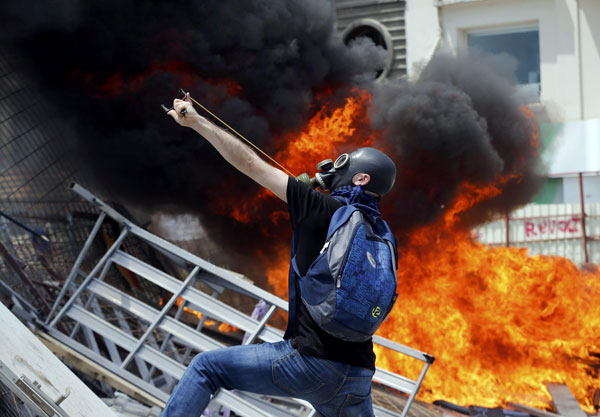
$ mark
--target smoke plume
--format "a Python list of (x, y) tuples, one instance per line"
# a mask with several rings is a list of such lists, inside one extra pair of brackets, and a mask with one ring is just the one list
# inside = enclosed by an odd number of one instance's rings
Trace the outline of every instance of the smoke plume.
[(0, 38), (3, 44), (20, 53), (28, 73), (51, 102), (74, 136), (74, 143), (67, 143), (75, 151), (83, 173), (93, 180), (95, 189), (148, 208), (195, 213), (204, 218), (210, 213), (211, 223), (221, 231), (213, 236), (236, 236), (221, 230), (241, 227), (229, 218), (219, 218), (219, 200), (243, 200), (259, 190), (250, 180), (231, 170), (211, 146), (192, 132), (175, 125), (159, 108), (160, 102), (169, 106), (181, 86), (214, 112), (269, 153), (275, 152), (274, 136), (301, 128), (319, 105), (320, 89), (342, 90), (362, 80), (372, 78), (385, 58), (385, 52), (366, 39), (347, 47), (335, 34), (333, 4), (319, 0), (290, 0), (271, 2), (236, 0), (161, 1), (145, 2), (130, 0), (108, 1), (103, 0), (52, 2), (35, 2), (25, 8), (17, 1), (7, 0), (0, 7), (4, 27)]
[(391, 220), (396, 230), (409, 231), (412, 227), (432, 222), (454, 201), (461, 185), (466, 183), (481, 187), (497, 184), (502, 191), (498, 196), (480, 202), (462, 215), (463, 226), (472, 226), (500, 213), (505, 213), (528, 202), (541, 185), (542, 176), (539, 163), (537, 141), (537, 128), (530, 112), (519, 103), (513, 79), (517, 63), (509, 56), (494, 56), (488, 57), (472, 52), (457, 55), (439, 54), (431, 59), (416, 81), (380, 85), (375, 89), (371, 118), (374, 126), (382, 130), (384, 136), (383, 147), (387, 147), (398, 165), (399, 172), (393, 193), (388, 200), (395, 215)]
[(330, 3), (317, 0), (292, 0), (273, 2), (234, 0), (152, 2), (126, 1), (40, 2), (26, 8), (13, 1), (4, 2), (1, 7), (7, 27), (2, 38), (23, 53), (30, 71), (66, 119), (75, 125), (78, 143), (86, 163), (102, 181), (102, 186), (147, 206), (160, 206), (169, 201), (184, 209), (203, 210), (205, 201), (228, 188), (221, 173), (224, 163), (205, 142), (175, 126), (159, 109), (160, 102), (170, 105), (180, 87), (190, 91), (211, 109), (267, 150), (273, 152), (273, 135), (298, 128), (306, 122), (315, 103), (315, 92), (322, 87), (342, 87), (378, 67), (386, 55), (370, 42), (359, 42), (348, 48), (334, 34), (334, 13)]
[(73, 136), (68, 149), (74, 149), (83, 172), (94, 179), (95, 190), (107, 190), (121, 200), (152, 209), (197, 213), (210, 236), (236, 253), (255, 253), (253, 241), (234, 238), (241, 235), (281, 239), (289, 235), (289, 224), (271, 224), (270, 212), (282, 209), (281, 203), (268, 198), (252, 210), (264, 212), (264, 221), (241, 223), (225, 215), (224, 204), (242, 204), (259, 191), (257, 186), (228, 166), (213, 148), (193, 132), (177, 127), (159, 108), (160, 102), (169, 105), (181, 86), (271, 155), (283, 147), (275, 139), (301, 129), (326, 100), (343, 97), (357, 83), (374, 94), (370, 113), (374, 128), (383, 132), (381, 147), (389, 152), (399, 166), (397, 184), (391, 197), (386, 197), (387, 216), (398, 233), (435, 220), (452, 201), (463, 182), (486, 186), (509, 174), (519, 174), (504, 184), (504, 193), (473, 208), (464, 218), (468, 225), (527, 202), (538, 182), (535, 146), (530, 143), (536, 127), (520, 108), (506, 74), (515, 69), (507, 58), (435, 56), (416, 81), (373, 82), (375, 71), (382, 66), (387, 53), (365, 38), (346, 46), (335, 34), (335, 16), (332, 4), (321, 0), (291, 0), (268, 2), (241, 0), (163, 1), (143, 2), (134, 0), (38, 2), (24, 8), (20, 2), (7, 0), (0, 7), (4, 26), (0, 40), (21, 54), (27, 71), (50, 101)]

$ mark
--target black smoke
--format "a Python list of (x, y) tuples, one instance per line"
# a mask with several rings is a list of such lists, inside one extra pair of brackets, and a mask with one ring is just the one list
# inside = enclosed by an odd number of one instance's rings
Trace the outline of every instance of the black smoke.
[[(242, 201), (258, 192), (258, 187), (226, 164), (210, 145), (195, 134), (178, 126), (160, 110), (159, 103), (169, 105), (182, 87), (270, 154), (275, 152), (274, 136), (300, 129), (318, 108), (321, 89), (344, 91), (357, 83), (372, 79), (385, 58), (385, 51), (364, 39), (347, 47), (335, 34), (332, 2), (317, 0), (253, 1), (243, 0), (187, 0), (171, 1), (105, 0), (46, 2), (33, 2), (24, 7), (21, 2), (6, 0), (0, 6), (3, 29), (0, 38), (2, 45), (20, 53), (25, 69), (65, 123), (65, 131), (74, 132), (72, 141), (65, 140), (80, 168), (80, 173), (92, 181), (94, 190), (146, 208), (196, 213), (211, 227), (214, 239), (256, 233), (264, 229), (262, 225), (241, 225), (220, 214), (219, 201)], [(240, 239), (233, 239), (227, 244), (240, 245)]]
[[(272, 225), (268, 219), (272, 210), (284, 210), (279, 202), (271, 200), (256, 209), (263, 221), (242, 224), (231, 219), (220, 204), (241, 204), (259, 191), (257, 186), (227, 165), (208, 143), (193, 132), (179, 127), (159, 109), (159, 103), (169, 104), (181, 86), (269, 153), (279, 150), (273, 138), (300, 129), (321, 106), (323, 96), (344, 97), (356, 84), (373, 92), (371, 115), (374, 128), (383, 131), (382, 149), (388, 150), (400, 169), (394, 193), (385, 199), (388, 219), (398, 233), (435, 220), (453, 200), (461, 183), (492, 184), (505, 174), (518, 173), (520, 178), (504, 185), (505, 193), (474, 208), (463, 218), (468, 225), (527, 202), (539, 183), (536, 151), (529, 142), (536, 126), (521, 111), (509, 73), (515, 69), (511, 59), (440, 55), (431, 60), (416, 81), (372, 82), (376, 70), (382, 67), (386, 53), (365, 38), (346, 46), (335, 34), (335, 13), (331, 2), (320, 0), (251, 1), (247, 0), (112, 1), (102, 0), (23, 3), (7, 0), (0, 5), (3, 27), (1, 44), (21, 53), (26, 71), (49, 100), (70, 133), (65, 139), (86, 178), (93, 178), (94, 189), (107, 191), (121, 200), (151, 209), (196, 213), (209, 228), (210, 235), (235, 253), (255, 253), (255, 240), (289, 236), (289, 224)], [(258, 239), (238, 239), (243, 234)]]
[(502, 191), (498, 196), (482, 201), (461, 215), (462, 226), (472, 226), (501, 213), (506, 213), (528, 202), (543, 183), (536, 142), (537, 127), (531, 113), (524, 109), (518, 98), (514, 77), (517, 62), (508, 56), (484, 56), (476, 52), (453, 55), (441, 53), (431, 58), (415, 82), (404, 81), (380, 85), (375, 89), (371, 117), (374, 125), (383, 131), (384, 139), (382, 145), (391, 152), (399, 168), (396, 185), (390, 197), (385, 198), (395, 215), (390, 219), (396, 230), (409, 231), (413, 227), (434, 221), (452, 204), (462, 184), (467, 183), (480, 187), (498, 184)]
[(375, 71), (385, 57), (385, 53), (370, 42), (359, 42), (348, 48), (334, 33), (334, 12), (331, 3), (318, 0), (294, 0), (263, 2), (242, 0), (154, 1), (97, 1), (35, 2), (25, 7), (19, 2), (9, 0), (0, 5), (5, 25), (2, 40), (22, 53), (30, 71), (65, 118), (74, 125), (82, 157), (107, 189), (149, 207), (161, 206), (168, 202), (187, 210), (202, 211), (206, 200), (232, 186), (223, 180), (224, 164), (207, 143), (177, 127), (160, 112), (160, 102), (169, 105), (180, 87), (185, 88), (215, 112), (268, 151), (274, 152), (273, 135), (300, 128), (314, 110), (316, 92), (324, 86), (342, 88)]

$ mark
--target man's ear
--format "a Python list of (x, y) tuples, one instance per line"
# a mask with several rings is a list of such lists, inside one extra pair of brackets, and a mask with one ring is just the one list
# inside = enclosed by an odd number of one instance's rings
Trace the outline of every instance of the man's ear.
[(370, 181), (370, 175), (365, 173), (358, 173), (353, 176), (352, 181), (354, 185), (366, 186)]

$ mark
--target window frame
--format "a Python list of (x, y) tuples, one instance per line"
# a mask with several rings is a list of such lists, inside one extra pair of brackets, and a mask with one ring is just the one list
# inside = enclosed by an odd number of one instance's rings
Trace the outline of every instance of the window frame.
[(509, 25), (499, 25), (483, 27), (463, 29), (461, 39), (464, 48), (469, 49), (469, 35), (482, 36), (504, 35), (509, 34), (531, 32), (536, 31), (538, 34), (539, 76), (540, 82), (536, 83), (517, 84), (517, 90), (519, 94), (525, 97), (532, 102), (539, 102), (542, 94), (542, 76), (541, 53), (541, 45), (540, 26), (538, 21)]

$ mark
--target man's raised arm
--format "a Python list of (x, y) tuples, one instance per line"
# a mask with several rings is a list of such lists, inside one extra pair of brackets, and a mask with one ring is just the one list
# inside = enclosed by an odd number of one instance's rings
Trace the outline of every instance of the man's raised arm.
[[(192, 128), (210, 142), (212, 146), (216, 149), (227, 162), (262, 186), (270, 190), (283, 201), (287, 202), (286, 194), (288, 178), (287, 174), (269, 164), (257, 155), (251, 148), (227, 131), (217, 126), (197, 113), (193, 107), (188, 93), (186, 100), (174, 99), (173, 110), (168, 112), (179, 125)], [(185, 109), (184, 116), (181, 112)]]

